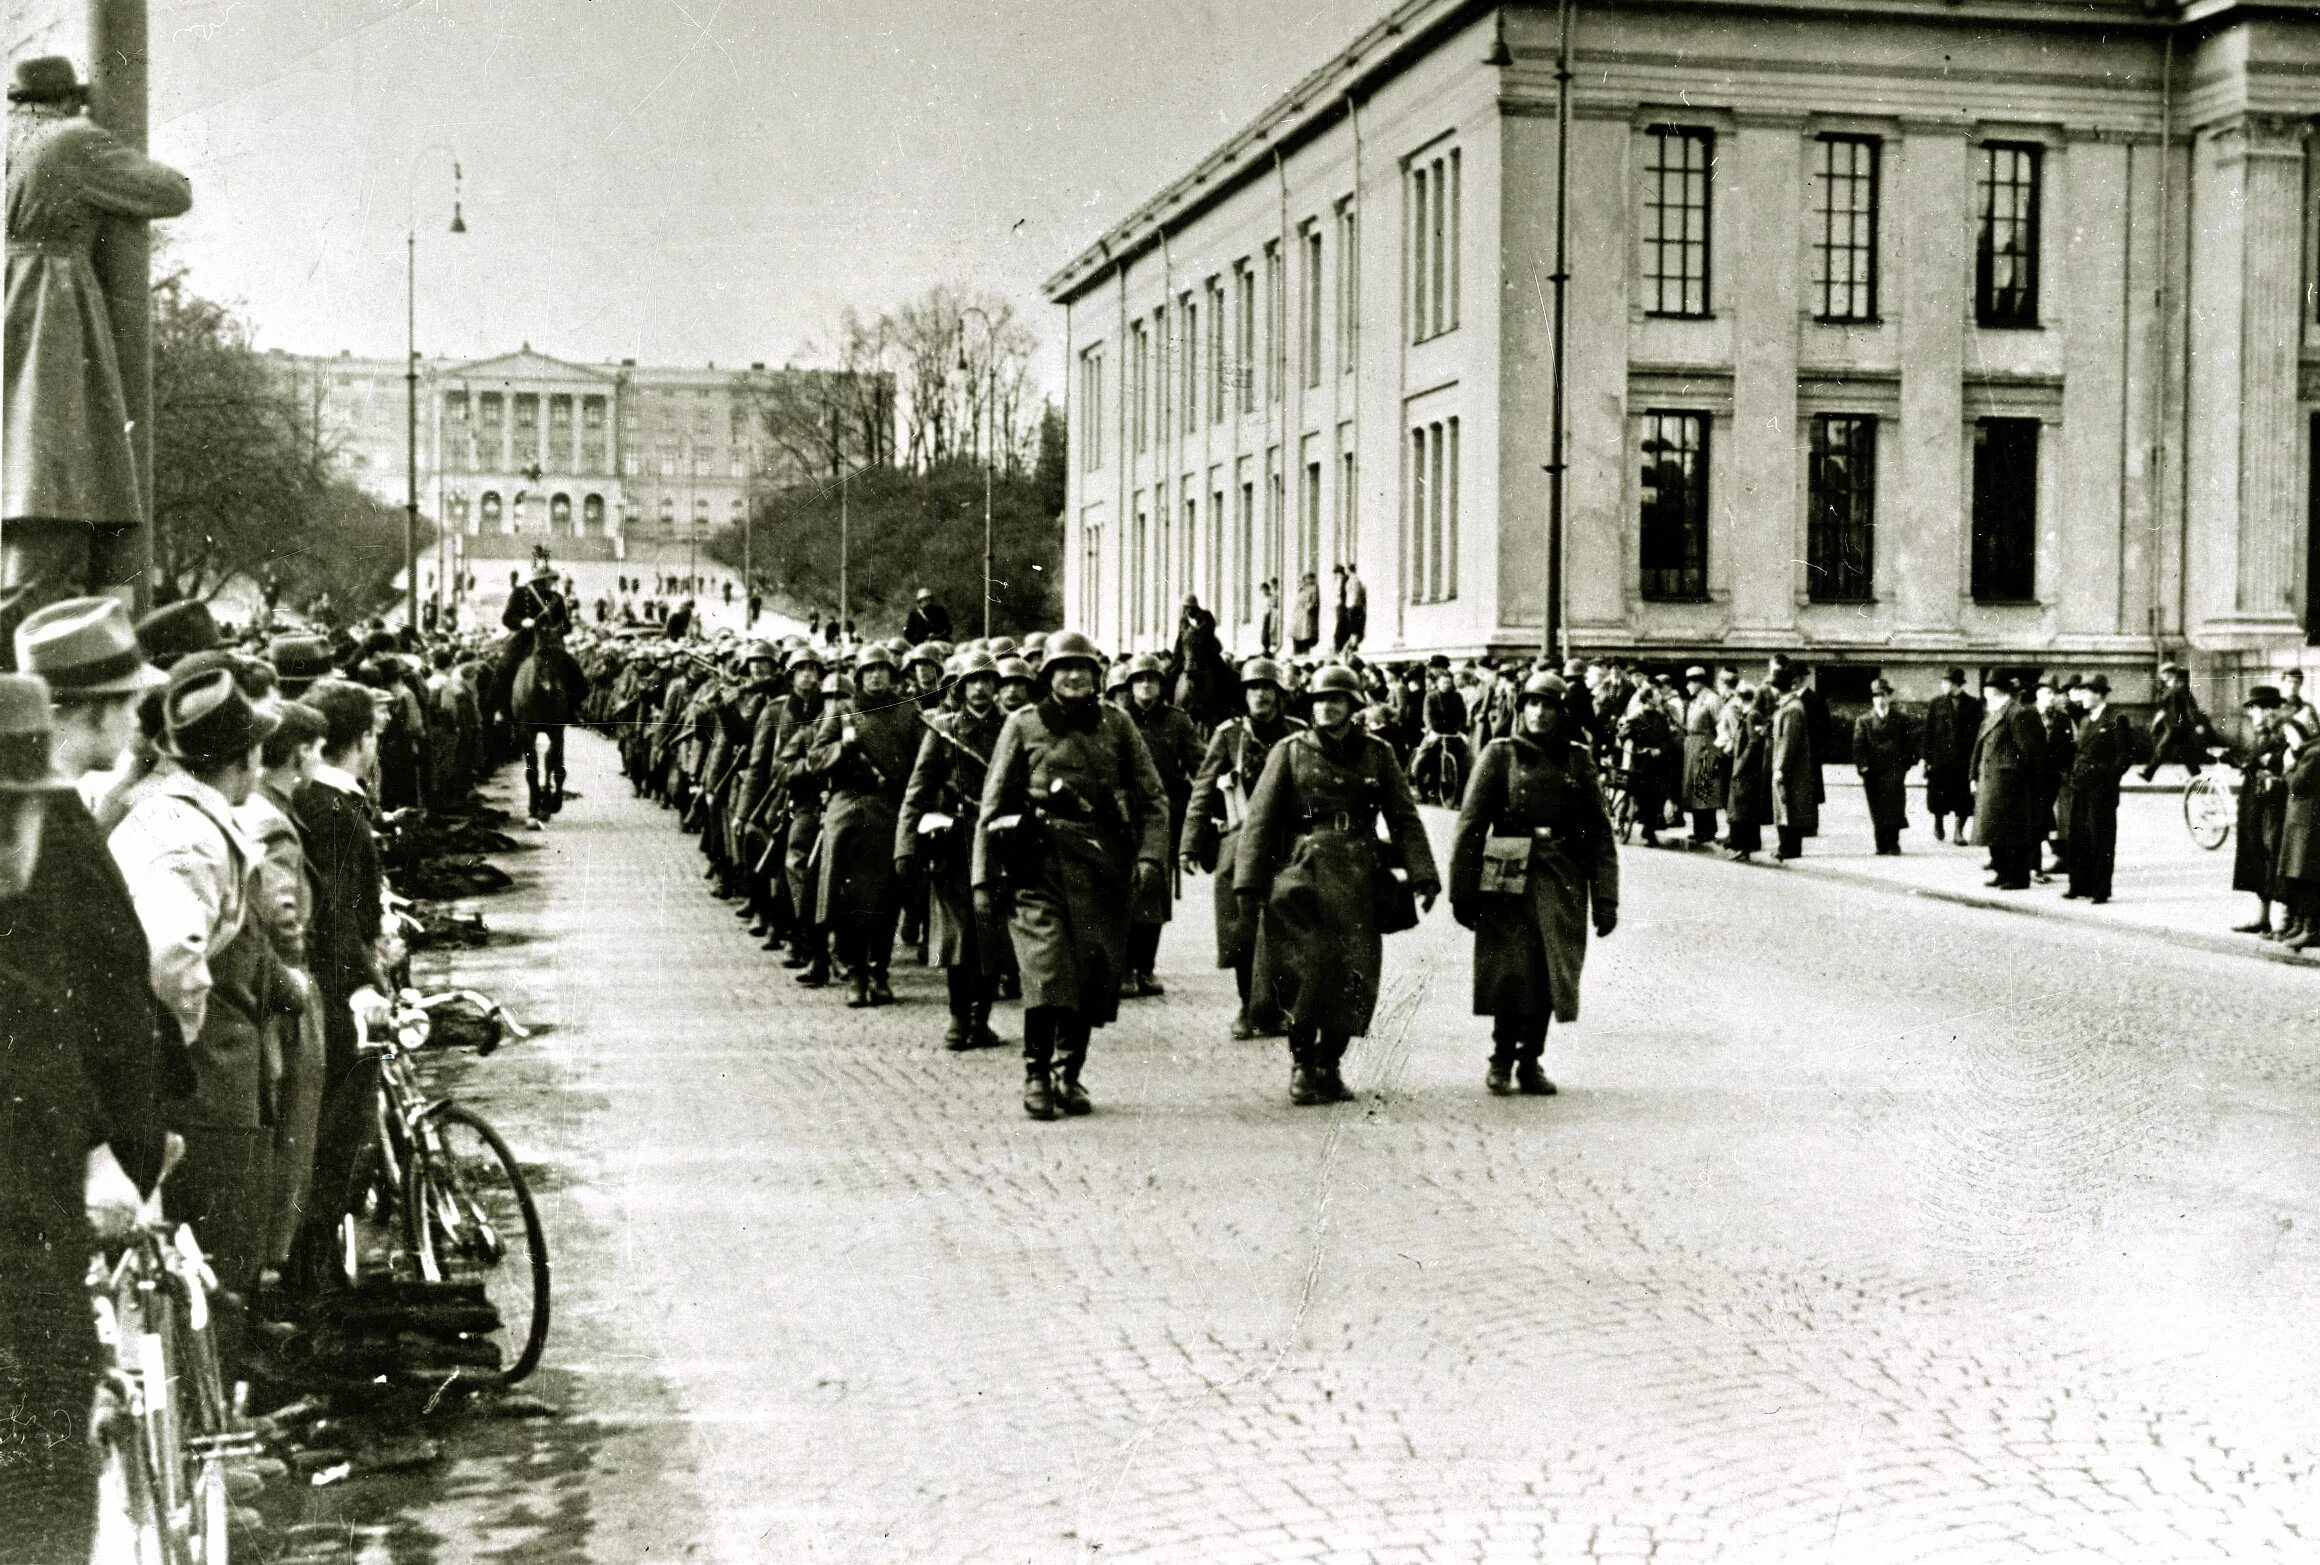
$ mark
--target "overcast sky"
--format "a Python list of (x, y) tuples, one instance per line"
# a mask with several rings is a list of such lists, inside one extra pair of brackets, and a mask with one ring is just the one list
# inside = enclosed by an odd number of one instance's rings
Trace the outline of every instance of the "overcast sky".
[[(1039, 282), (1389, 8), (1386, 0), (425, 0), (154, 0), (153, 151), (193, 177), (195, 212), (167, 226), (171, 256), (203, 294), (242, 303), (264, 346), (391, 356), (402, 349), (405, 202), (419, 212), (419, 340), (423, 351), (470, 356), (531, 345), (562, 357), (695, 363), (806, 362), (846, 304), (872, 313), (941, 280), (991, 288), (1015, 299), (1040, 332), (1044, 383), (1054, 389), (1062, 318), (1038, 297)], [(466, 235), (449, 236), (450, 162), (432, 143), (456, 148), (465, 170)]]

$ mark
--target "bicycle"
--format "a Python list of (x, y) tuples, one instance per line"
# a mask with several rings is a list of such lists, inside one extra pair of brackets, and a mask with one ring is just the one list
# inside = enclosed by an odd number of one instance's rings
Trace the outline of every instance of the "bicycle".
[(476, 1336), (495, 1339), (502, 1365), (478, 1377), (499, 1385), (515, 1385), (537, 1368), (549, 1328), (551, 1267), (543, 1226), (527, 1181), (505, 1139), (481, 1115), (452, 1099), (429, 1097), (417, 1080), (413, 1059), (432, 1034), (432, 1012), (456, 1000), (482, 1004), (515, 1037), (525, 1033), (492, 1002), (467, 990), (422, 996), (408, 990), (376, 1017), (384, 1026), (360, 1045), (356, 1070), (336, 1092), (323, 1122), (352, 1145), (337, 1203), (336, 1282), (353, 1289), (374, 1278), (400, 1276), (473, 1288), (490, 1311), (475, 1318)]
[(1421, 743), (1411, 762), (1411, 779), (1414, 792), (1421, 802), (1456, 808), (1462, 800), (1465, 765), (1458, 736), (1430, 732)]
[(1617, 765), (1606, 763), (1600, 772), (1600, 782), (1610, 820), (1617, 840), (1624, 844), (1632, 841), (1639, 822), (1639, 814), (1636, 803), (1628, 787), (1628, 773)]
[(211, 1328), (211, 1298), (217, 1282), (190, 1227), (168, 1224), (161, 1212), (161, 1187), (183, 1157), (184, 1142), (171, 1135), (156, 1185), (142, 1203), (117, 1261), (93, 1256), (87, 1279), (99, 1342), (105, 1357), (90, 1428), (100, 1456), (96, 1559), (136, 1561), (136, 1565), (229, 1565), (234, 1519), (226, 1477), (229, 1461), (260, 1455), (261, 1444), (242, 1418), (239, 1396), (227, 1393)]
[[(2198, 846), (2209, 851), (2219, 850), (2228, 839), (2235, 824), (2237, 810), (2236, 791), (2212, 767), (2185, 781), (2182, 797), (2182, 811), (2187, 831)], [(2211, 762), (2223, 752), (2209, 748)]]

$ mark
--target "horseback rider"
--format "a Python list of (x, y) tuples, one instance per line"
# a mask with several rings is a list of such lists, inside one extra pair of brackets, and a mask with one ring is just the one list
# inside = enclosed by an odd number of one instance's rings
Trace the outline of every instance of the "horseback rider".
[(556, 585), (557, 575), (549, 557), (543, 551), (535, 553), (531, 580), (512, 591), (502, 616), (502, 625), (513, 634), (502, 656), (499, 672), (499, 706), (506, 709), (516, 671), (543, 646), (543, 632), (556, 667), (576, 706), (588, 683), (576, 659), (564, 647), (562, 638), (571, 626), (570, 606)]

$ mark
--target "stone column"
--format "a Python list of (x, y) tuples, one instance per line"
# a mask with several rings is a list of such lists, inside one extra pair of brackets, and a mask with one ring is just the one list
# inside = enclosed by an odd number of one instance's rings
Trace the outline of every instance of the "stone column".
[(1736, 481), (1731, 530), (1712, 537), (1711, 550), (1724, 550), (1732, 627), (1739, 636), (1793, 631), (1798, 580), (1800, 485), (1797, 419), (1802, 151), (1803, 116), (1791, 113), (1739, 114), (1722, 195), (1730, 246), (1718, 265), (1726, 280), (1719, 291), (1733, 313), (1734, 412), (1727, 470)]
[(1888, 185), (1899, 242), (1883, 269), (1886, 293), (1898, 306), (1902, 374), (1899, 428), (1892, 449), (1900, 467), (1892, 525), (1878, 528), (1879, 578), (1897, 598), (1896, 633), (1903, 644), (1951, 645), (1962, 637), (1969, 517), (1964, 482), (1963, 351), (1972, 272), (1967, 248), (1972, 222), (1972, 188), (1964, 127), (1954, 120), (1905, 118)]
[(2307, 501), (2302, 491), (2298, 383), (2303, 250), (2301, 234), (2305, 155), (2301, 121), (2281, 116), (2249, 116), (2222, 136), (2220, 170), (2228, 181), (2236, 163), (2240, 186), (2241, 256), (2240, 469), (2235, 610), (2244, 619), (2291, 621)]

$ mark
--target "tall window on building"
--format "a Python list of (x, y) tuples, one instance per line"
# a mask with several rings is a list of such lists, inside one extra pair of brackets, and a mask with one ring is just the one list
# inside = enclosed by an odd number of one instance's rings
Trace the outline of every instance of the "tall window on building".
[(1286, 522), (1284, 481), (1280, 448), (1272, 447), (1266, 452), (1266, 510), (1262, 578), (1277, 580), (1282, 572)]
[(1302, 474), (1299, 520), (1299, 533), (1296, 565), (1299, 573), (1318, 571), (1321, 539), (1323, 465), (1321, 460), (1318, 435), (1305, 436), (1301, 446)]
[(451, 472), (468, 472), (473, 464), (472, 431), (470, 423), (470, 400), (467, 392), (461, 390), (445, 392), (443, 413), (444, 465)]
[(1356, 565), (1358, 552), (1357, 462), (1351, 424), (1341, 424), (1338, 431), (1338, 480), (1334, 558), (1336, 563)]
[(1458, 248), (1461, 198), (1461, 155), (1454, 148), (1442, 154), (1412, 161), (1408, 178), (1411, 243), (1411, 313), (1413, 341), (1423, 341), (1457, 327), (1459, 283)]
[(1130, 635), (1141, 635), (1145, 628), (1146, 593), (1148, 584), (1149, 517), (1144, 494), (1139, 490), (1134, 498), (1131, 546), (1128, 562), (1129, 629)]
[(1152, 439), (1157, 444), (1164, 444), (1171, 425), (1170, 398), (1172, 384), (1169, 369), (1173, 356), (1169, 334), (1170, 314), (1168, 306), (1164, 303), (1153, 315), (1150, 329), (1155, 348), (1152, 370)]
[(1182, 432), (1187, 435), (1196, 434), (1198, 427), (1200, 378), (1199, 309), (1188, 290), (1180, 299), (1178, 343), (1179, 361), (1179, 401)]
[(663, 442), (658, 449), (658, 459), (659, 477), (670, 478), (677, 476), (680, 456), (680, 448), (675, 442)]
[(1079, 613), (1081, 623), (1092, 632), (1100, 634), (1099, 621), (1101, 601), (1102, 561), (1102, 527), (1099, 510), (1092, 508), (1083, 514), (1082, 535), (1082, 562)]
[(502, 393), (484, 392), (477, 397), (478, 424), (477, 443), (480, 468), (487, 472), (501, 470), (504, 462), (503, 442), (505, 405)]
[(1180, 503), (1181, 523), (1177, 544), (1178, 552), (1175, 580), (1185, 592), (1192, 590), (1196, 579), (1196, 555), (1198, 543), (1198, 494), (1193, 475), (1186, 474), (1180, 487)]
[(1129, 379), (1124, 391), (1130, 400), (1128, 413), (1133, 449), (1142, 453), (1148, 446), (1149, 380), (1149, 338), (1145, 324), (1139, 321), (1130, 326), (1128, 361), (1124, 371)]
[(1808, 462), (1807, 593), (1814, 602), (1853, 603), (1869, 601), (1873, 593), (1876, 418), (1861, 415), (1823, 414), (1811, 420)]
[(1210, 474), (1210, 491), (1206, 545), (1208, 570), (1206, 605), (1213, 614), (1223, 611), (1223, 587), (1225, 547), (1225, 495), (1219, 470), (1212, 468)]
[(1457, 590), (1459, 479), (1459, 419), (1453, 418), (1420, 424), (1411, 430), (1410, 528), (1413, 546), (1412, 599), (1416, 602), (1437, 602), (1455, 598)]
[(1338, 258), (1336, 273), (1337, 301), (1337, 344), (1341, 374), (1351, 374), (1356, 362), (1358, 345), (1359, 299), (1357, 213), (1351, 197), (1339, 201), (1336, 209)]
[(1265, 324), (1264, 369), (1267, 399), (1276, 403), (1282, 400), (1286, 358), (1285, 324), (1285, 274), (1280, 246), (1277, 240), (1267, 242), (1264, 247), (1265, 281)]
[(591, 537), (601, 537), (604, 532), (605, 510), (603, 496), (597, 493), (590, 493), (585, 496), (582, 509), (584, 534)]
[(1709, 419), (1702, 413), (1652, 411), (1642, 416), (1639, 555), (1643, 596), (1660, 600), (1703, 600), (1707, 595), (1707, 494), (1709, 474)]
[(1976, 304), (1978, 324), (1986, 327), (2031, 328), (2038, 326), (2039, 236), (2041, 206), (2042, 148), (2033, 144), (1993, 142), (1981, 146), (1982, 160), (1977, 182), (1978, 232), (1976, 255)]
[(1302, 362), (1302, 384), (1308, 388), (1318, 387), (1322, 376), (1323, 260), (1322, 234), (1316, 222), (1308, 221), (1300, 231), (1300, 313), (1299, 349)]
[(539, 396), (529, 393), (518, 393), (513, 398), (514, 465), (519, 471), (539, 461)]
[(1830, 134), (1819, 137), (1814, 149), (1813, 281), (1816, 317), (1823, 322), (1868, 322), (1878, 319), (1878, 270), (1877, 233), (1881, 142), (1875, 135)]
[(1247, 623), (1253, 616), (1253, 592), (1256, 558), (1255, 483), (1247, 474), (1246, 461), (1241, 464), (1235, 532), (1234, 624)]
[(1174, 601), (1175, 521), (1164, 482), (1155, 482), (1151, 510), (1155, 533), (1153, 544), (1154, 563), (1152, 624), (1155, 629), (1164, 633), (1170, 630), (1168, 618), (1169, 605)]
[(2033, 418), (1986, 418), (1975, 422), (1972, 475), (1972, 594), (1977, 603), (2031, 603), (2036, 597), (2036, 539), (2039, 421)]
[(479, 514), (482, 531), (489, 533), (497, 533), (502, 529), (503, 505), (501, 494), (494, 490), (485, 492), (481, 497)]
[(1080, 362), (1080, 414), (1082, 423), (1081, 444), (1084, 470), (1095, 471), (1102, 467), (1103, 371), (1103, 354), (1100, 346), (1083, 350)]
[(551, 470), (565, 469), (575, 461), (573, 397), (567, 395), (555, 395), (548, 398), (548, 451), (545, 466)]
[(1209, 381), (1209, 408), (1211, 423), (1222, 423), (1226, 413), (1226, 394), (1230, 357), (1226, 332), (1225, 290), (1221, 278), (1210, 278), (1207, 284)]
[(1244, 414), (1256, 410), (1256, 308), (1254, 272), (1249, 261), (1243, 260), (1235, 266), (1235, 324), (1233, 356), (1230, 378), (1236, 390), (1235, 405)]
[(601, 396), (587, 396), (582, 403), (581, 460), (582, 472), (589, 474), (602, 474), (608, 471), (606, 436), (606, 399)]
[(1645, 131), (1642, 221), (1643, 306), (1649, 315), (1701, 318), (1709, 313), (1711, 184), (1715, 133), (1710, 129), (1661, 125)]

